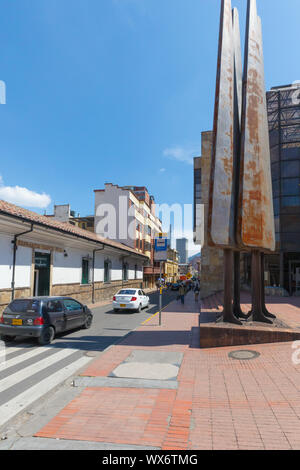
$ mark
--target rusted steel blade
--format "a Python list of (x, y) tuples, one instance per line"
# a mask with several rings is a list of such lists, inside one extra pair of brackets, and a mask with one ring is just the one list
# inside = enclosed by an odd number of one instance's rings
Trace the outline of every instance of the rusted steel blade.
[(212, 246), (217, 246), (221, 248), (235, 248), (235, 229), (234, 164), (234, 71), (233, 36), (232, 19), (231, 0), (221, 0), (221, 11), (219, 45), (217, 73), (215, 104), (213, 136), (213, 145), (211, 167), (209, 199), (208, 228), (208, 243)]
[(234, 54), (234, 59), (235, 81), (235, 86), (236, 104), (238, 113), (238, 117), (239, 127), (241, 127), (242, 103), (242, 88), (243, 74), (242, 63), (241, 44), (240, 31), (239, 18), (239, 14), (237, 8), (234, 8), (232, 12), (233, 26), (233, 32)]
[(264, 76), (264, 65), (262, 47), (261, 23), (257, 15), (256, 0), (248, 0), (247, 24), (243, 89), (241, 155), (238, 220), (237, 229), (237, 237), (240, 247), (274, 251), (275, 247), (274, 218), (272, 196), (272, 187), (270, 165), (270, 154)]

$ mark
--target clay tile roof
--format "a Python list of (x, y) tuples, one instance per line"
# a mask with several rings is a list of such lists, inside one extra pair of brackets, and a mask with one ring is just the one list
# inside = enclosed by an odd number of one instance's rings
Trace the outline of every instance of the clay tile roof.
[(123, 244), (100, 236), (95, 233), (85, 230), (68, 223), (58, 221), (50, 217), (44, 216), (7, 202), (3, 200), (0, 200), (0, 213), (24, 219), (30, 223), (36, 223), (45, 227), (64, 232), (67, 234), (82, 238), (91, 241), (103, 244), (107, 246), (116, 248), (145, 258), (149, 258), (147, 256)]

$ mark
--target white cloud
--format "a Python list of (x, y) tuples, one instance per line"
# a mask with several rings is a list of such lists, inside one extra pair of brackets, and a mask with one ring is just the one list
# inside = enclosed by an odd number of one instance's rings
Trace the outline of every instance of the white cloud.
[(17, 186), (5, 186), (3, 180), (2, 176), (0, 174), (0, 198), (8, 202), (18, 205), (33, 208), (46, 208), (51, 202), (50, 196), (44, 193), (40, 194), (23, 187)]
[(191, 165), (193, 165), (193, 158), (199, 154), (199, 147), (194, 147), (186, 148), (178, 146), (176, 147), (168, 148), (163, 151), (163, 155), (166, 157)]
[(166, 169), (165, 168), (161, 168), (159, 171), (162, 173), (166, 171)]

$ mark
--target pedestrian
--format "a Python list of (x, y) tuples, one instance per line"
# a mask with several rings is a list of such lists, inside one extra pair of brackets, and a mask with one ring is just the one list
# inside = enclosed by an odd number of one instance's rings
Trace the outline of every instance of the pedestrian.
[(185, 290), (185, 288), (183, 284), (181, 284), (179, 290), (179, 295), (181, 302), (181, 304), (184, 304)]
[(198, 284), (197, 283), (194, 289), (195, 301), (196, 302), (198, 302), (199, 298), (199, 292), (200, 292)]

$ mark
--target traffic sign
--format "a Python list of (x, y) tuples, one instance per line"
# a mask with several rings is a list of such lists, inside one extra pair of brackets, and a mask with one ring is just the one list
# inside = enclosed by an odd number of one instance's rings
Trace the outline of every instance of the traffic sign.
[(166, 261), (167, 259), (167, 255), (168, 239), (164, 237), (159, 237), (154, 239), (155, 245), (154, 260), (157, 261)]

